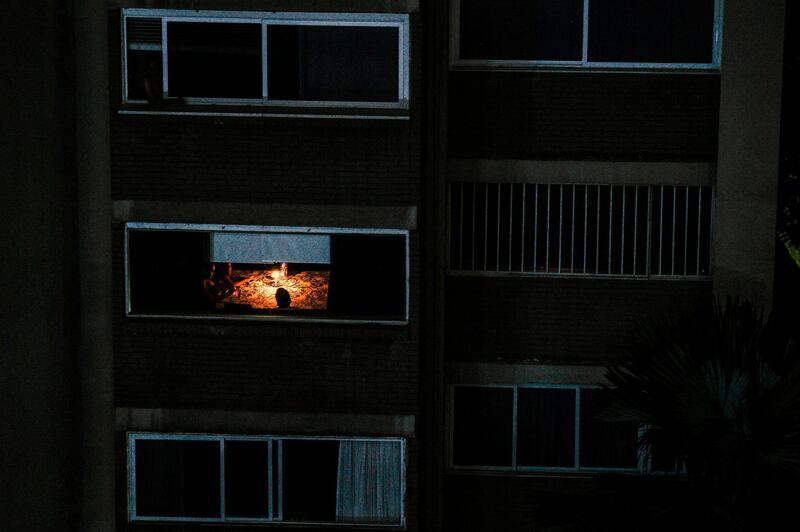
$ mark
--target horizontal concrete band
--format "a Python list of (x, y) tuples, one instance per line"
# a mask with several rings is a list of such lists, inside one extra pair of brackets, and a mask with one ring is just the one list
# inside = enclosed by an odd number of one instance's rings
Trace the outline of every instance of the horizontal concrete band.
[(365, 414), (266, 412), (187, 409), (159, 409), (117, 407), (116, 412), (116, 430), (121, 431), (183, 432), (249, 434), (338, 435), (388, 436), (415, 437), (415, 415), (381, 415)]
[(552, 384), (575, 385), (595, 385), (607, 382), (604, 380), (605, 367), (596, 365), (558, 365), (481, 363), (448, 363), (446, 369), (447, 382), (451, 384)]
[(716, 181), (716, 164), (704, 162), (585, 161), (555, 160), (500, 160), (478, 159), (451, 159), (448, 163), (448, 177), (450, 181), (478, 181), (519, 183), (624, 184), (699, 185), (713, 185)]
[(140, 222), (171, 223), (184, 223), (316, 227), (389, 228), (415, 230), (417, 223), (417, 208), (413, 206), (372, 206), (326, 205), (257, 204), (193, 202), (136, 201), (121, 200), (113, 202), (113, 219), (117, 222), (135, 221)]
[(117, 7), (162, 9), (221, 10), (307, 12), (337, 12), (404, 13), (410, 13), (419, 11), (419, 0), (221, 0), (112, 0), (110, 4)]

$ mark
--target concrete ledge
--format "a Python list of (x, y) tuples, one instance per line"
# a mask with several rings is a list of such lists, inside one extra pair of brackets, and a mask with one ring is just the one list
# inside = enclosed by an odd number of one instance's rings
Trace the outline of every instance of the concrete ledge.
[(398, 13), (410, 13), (419, 11), (419, 0), (109, 0), (109, 7), (129, 7), (133, 8), (211, 10), (272, 11), (303, 12), (329, 12)]
[(345, 435), (372, 435), (399, 436), (411, 438), (415, 437), (415, 415), (386, 415), (326, 413), (320, 414), (301, 413), (180, 409), (157, 409), (117, 407), (116, 412), (116, 431), (192, 432), (248, 434)]
[(478, 159), (450, 159), (448, 170), (448, 178), (452, 181), (471, 181), (590, 184), (643, 184), (684, 185), (714, 185), (716, 180), (716, 165), (712, 163), (700, 162), (585, 161), (553, 160), (500, 160)]
[(417, 222), (417, 208), (413, 206), (372, 206), (326, 205), (258, 204), (193, 202), (141, 201), (119, 200), (113, 202), (113, 220), (117, 222), (135, 221), (139, 222), (262, 225), (314, 227), (390, 228), (415, 230)]
[(594, 385), (606, 382), (603, 376), (605, 371), (604, 366), (592, 365), (547, 365), (525, 364), (471, 363), (448, 363), (446, 369), (446, 377), (447, 383), (454, 384), (557, 384), (582, 385)]

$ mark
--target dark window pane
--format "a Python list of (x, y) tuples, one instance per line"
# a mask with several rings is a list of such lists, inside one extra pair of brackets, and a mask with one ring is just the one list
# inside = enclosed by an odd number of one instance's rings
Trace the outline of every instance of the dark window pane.
[(262, 98), (262, 49), (260, 24), (225, 23), (169, 22), (167, 26), (168, 42), (168, 87), (170, 96), (223, 98)]
[(637, 423), (605, 421), (597, 418), (609, 405), (608, 391), (595, 389), (582, 389), (580, 403), (581, 413), (580, 428), (581, 432), (580, 451), (580, 467), (601, 468), (637, 468), (637, 447), (638, 427)]
[(161, 18), (146, 18), (132, 17), (126, 19), (127, 59), (127, 74), (128, 98), (132, 100), (147, 100), (153, 102), (163, 99), (162, 88), (162, 53)]
[(618, 62), (710, 63), (712, 59), (714, 23), (714, 0), (592, 0), (590, 4), (589, 21), (589, 61)]
[(271, 25), (267, 29), (268, 49), (268, 96), (273, 100), (350, 101), (363, 101), (390, 102), (398, 100), (399, 52), (398, 28), (393, 27), (288, 26)]
[(406, 292), (405, 238), (401, 236), (387, 235), (380, 236), (368, 235), (351, 235), (340, 234), (331, 236), (331, 262), (329, 304), (330, 311), (339, 317), (399, 319), (404, 318)]
[(203, 291), (203, 280), (208, 274), (208, 266), (206, 258), (209, 236), (206, 232), (148, 231), (131, 230), (129, 234), (129, 263), (131, 310), (135, 313), (187, 313), (202, 312), (212, 306)]
[(162, 72), (162, 56), (160, 51), (134, 50), (128, 50), (127, 57), (128, 91), (128, 100), (138, 100), (157, 101), (159, 96), (163, 97)]
[(283, 520), (288, 521), (311, 522), (334, 522), (336, 510), (336, 493), (338, 466), (339, 442), (334, 440), (284, 440), (282, 445), (283, 467)]
[(136, 440), (136, 514), (142, 517), (197, 517), (220, 518), (220, 474), (219, 443), (215, 441)]
[(663, 442), (656, 440), (651, 445), (649, 451), (650, 470), (654, 472), (665, 472), (676, 473), (680, 471), (678, 464), (679, 458), (674, 446), (670, 445), (668, 441)]
[(457, 386), (454, 390), (453, 464), (461, 465), (511, 466), (512, 440), (513, 388), (503, 388)]
[(462, 0), (460, 15), (460, 58), (465, 59), (547, 60), (580, 60), (582, 53), (583, 0), (496, 0), (490, 3), (480, 0)]
[(549, 389), (519, 388), (518, 395), (517, 464), (523, 466), (562, 467), (574, 467), (575, 441), (575, 392), (571, 389)]
[(241, 517), (266, 518), (269, 516), (269, 453), (268, 442), (240, 441), (225, 441), (225, 488), (226, 516)]

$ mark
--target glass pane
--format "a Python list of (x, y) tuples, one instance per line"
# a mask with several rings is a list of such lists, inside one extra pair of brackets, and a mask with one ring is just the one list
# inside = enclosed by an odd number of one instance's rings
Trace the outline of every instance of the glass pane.
[(583, 0), (496, 0), (490, 3), (480, 0), (461, 0), (460, 17), (460, 59), (530, 60), (580, 60), (582, 55)]
[(162, 56), (161, 51), (134, 50), (129, 49), (127, 53), (128, 100), (144, 100), (155, 103), (163, 99), (162, 70)]
[(170, 96), (221, 98), (262, 98), (262, 49), (260, 24), (189, 22), (169, 22), (167, 26), (168, 44), (168, 90)]
[(296, 26), (271, 25), (267, 29), (268, 49), (268, 95), (271, 100), (348, 101), (392, 102), (398, 100), (399, 52), (398, 27)]
[(714, 22), (714, 0), (591, 0), (589, 14), (589, 61), (618, 62), (693, 63), (710, 63), (712, 59)]
[(513, 388), (504, 388), (458, 386), (454, 388), (453, 464), (461, 465), (511, 466), (512, 438)]
[(580, 428), (581, 432), (580, 451), (580, 467), (599, 468), (637, 468), (637, 449), (638, 427), (637, 423), (605, 421), (596, 418), (609, 406), (608, 392), (597, 389), (581, 389), (581, 413)]
[(226, 440), (225, 445), (225, 490), (226, 516), (238, 517), (269, 518), (269, 449), (268, 442), (260, 441), (234, 441)]
[(283, 440), (282, 448), (283, 468), (282, 472), (283, 484), (282, 500), (283, 504), (283, 520), (299, 522), (335, 522), (336, 506), (336, 496), (339, 448), (339, 442), (335, 440)]
[(405, 311), (406, 287), (405, 238), (401, 236), (387, 235), (354, 235), (338, 234), (331, 237), (331, 260), (329, 306), (331, 313), (342, 317), (394, 319), (403, 319)]
[(575, 467), (575, 391), (571, 389), (551, 389), (519, 388), (518, 395), (517, 464), (521, 466), (556, 467)]
[(220, 475), (219, 442), (214, 441), (148, 440), (136, 440), (136, 514), (141, 517), (197, 517), (220, 518)]
[(136, 313), (194, 313), (206, 311), (213, 306), (204, 292), (203, 281), (209, 272), (206, 258), (209, 236), (204, 232), (160, 231), (144, 231), (132, 230), (129, 234), (129, 276), (131, 310)]

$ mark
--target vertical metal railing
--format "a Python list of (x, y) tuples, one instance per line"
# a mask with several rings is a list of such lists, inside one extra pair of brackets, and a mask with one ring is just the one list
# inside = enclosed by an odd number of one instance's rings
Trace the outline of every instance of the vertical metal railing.
[(454, 181), (450, 186), (450, 270), (454, 272), (486, 272), (495, 274), (522, 273), (529, 274), (628, 277), (703, 278), (710, 275), (713, 199), (713, 189), (709, 186), (659, 185), (465, 183)]

